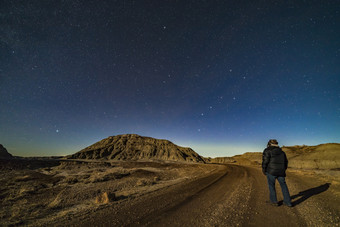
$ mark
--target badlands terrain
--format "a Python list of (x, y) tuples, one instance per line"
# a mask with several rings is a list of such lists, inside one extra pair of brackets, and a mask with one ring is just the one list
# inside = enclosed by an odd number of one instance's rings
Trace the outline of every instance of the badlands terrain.
[(72, 155), (64, 157), (34, 158), (21, 158), (11, 156), (1, 145), (0, 158), (0, 226), (22, 225), (27, 226), (201, 226), (340, 226), (340, 185), (339, 164), (340, 144), (324, 144), (317, 146), (304, 146), (284, 147), (290, 162), (286, 180), (291, 194), (294, 207), (290, 208), (282, 205), (282, 198), (279, 185), (276, 186), (281, 206), (275, 207), (266, 204), (268, 193), (266, 178), (260, 170), (261, 153), (247, 153), (243, 155), (227, 158), (203, 158), (189, 148), (179, 147), (168, 141), (133, 135), (123, 135), (107, 138)]

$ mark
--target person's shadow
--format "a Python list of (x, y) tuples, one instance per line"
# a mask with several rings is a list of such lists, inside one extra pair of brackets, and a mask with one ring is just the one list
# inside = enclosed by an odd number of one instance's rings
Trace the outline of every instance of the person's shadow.
[(325, 191), (330, 187), (331, 183), (326, 183), (317, 187), (311, 188), (304, 191), (299, 192), (299, 193), (292, 196), (291, 197), (292, 200), (298, 198), (298, 199), (292, 202), (292, 205), (295, 206), (303, 202), (312, 196), (315, 195), (319, 194)]

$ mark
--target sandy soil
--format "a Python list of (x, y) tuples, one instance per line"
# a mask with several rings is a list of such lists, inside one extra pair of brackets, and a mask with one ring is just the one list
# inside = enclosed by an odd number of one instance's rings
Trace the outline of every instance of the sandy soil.
[(27, 225), (31, 226), (57, 224), (62, 220), (66, 223), (74, 216), (86, 215), (111, 206), (118, 206), (121, 202), (126, 203), (145, 194), (192, 179), (208, 175), (219, 167), (200, 164), (192, 164), (168, 162), (115, 162), (72, 160), (54, 160), (25, 159), (21, 160), (0, 160), (0, 225)]
[[(266, 178), (258, 167), (234, 165), (161, 163), (135, 162), (102, 163), (92, 162), (64, 162), (58, 166), (36, 169), (6, 170), (6, 175), (1, 175), (0, 184), (0, 196), (1, 200), (0, 217), (0, 223), (5, 226), (10, 224), (34, 226), (63, 226), (67, 225), (80, 226), (213, 226), (340, 226), (340, 185), (338, 181), (323, 177), (310, 171), (289, 171), (286, 180), (292, 196), (294, 207), (290, 208), (285, 206), (274, 207), (265, 203), (268, 198), (268, 192)], [(282, 198), (279, 185), (277, 185), (278, 199), (282, 202)]]

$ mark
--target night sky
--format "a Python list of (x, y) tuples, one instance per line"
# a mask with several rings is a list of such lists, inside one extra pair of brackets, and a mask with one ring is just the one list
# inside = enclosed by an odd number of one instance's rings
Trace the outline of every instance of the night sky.
[(28, 156), (69, 155), (108, 136), (131, 133), (169, 140), (179, 145), (192, 147), (195, 151), (206, 157), (229, 156), (246, 152), (262, 152), (268, 140), (275, 137), (281, 145), (312, 145), (340, 141), (340, 1), (315, 0), (301, 1), (230, 0), (220, 1), (209, 0), (89, 1), (71, 0), (57, 1), (5, 0), (0, 2), (0, 141), (13, 155)]

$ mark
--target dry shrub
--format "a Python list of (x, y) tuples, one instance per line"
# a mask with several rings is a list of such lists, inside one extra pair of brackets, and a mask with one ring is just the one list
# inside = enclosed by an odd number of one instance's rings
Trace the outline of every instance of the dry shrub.
[(65, 179), (66, 183), (70, 184), (74, 184), (78, 182), (78, 180), (76, 176), (70, 176)]
[(114, 193), (109, 192), (105, 192), (101, 194), (96, 197), (95, 202), (97, 204), (106, 204), (110, 202), (115, 200), (115, 198), (116, 198)]
[(160, 177), (157, 176), (153, 178), (153, 181), (156, 182), (160, 181)]
[(136, 183), (137, 186), (147, 186), (155, 184), (155, 182), (153, 180), (149, 179), (138, 179)]
[(99, 182), (103, 182), (107, 181), (120, 179), (126, 176), (128, 176), (131, 174), (129, 173), (109, 173), (104, 175), (94, 176), (94, 177), (91, 182), (94, 183)]
[(13, 179), (17, 182), (26, 181), (28, 181), (34, 179), (29, 175), (24, 175), (26, 176), (19, 176)]

